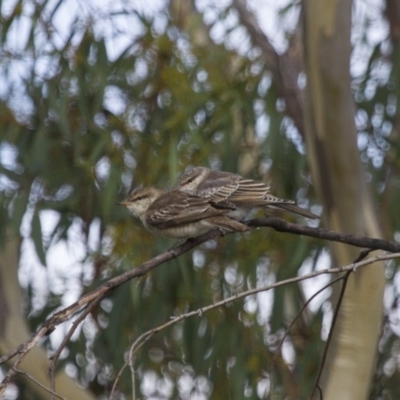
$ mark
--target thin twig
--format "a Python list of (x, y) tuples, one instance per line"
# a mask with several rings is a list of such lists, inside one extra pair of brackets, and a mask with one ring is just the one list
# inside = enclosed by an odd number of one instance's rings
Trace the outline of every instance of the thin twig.
[(0, 365), (6, 362), (14, 357), (18, 354), (23, 350), (24, 344), (21, 344), (0, 358)]
[[(46, 323), (53, 329), (55, 325), (65, 321), (70, 316), (98, 296), (103, 295), (133, 278), (142, 276), (157, 266), (165, 262), (175, 258), (201, 244), (211, 239), (215, 239), (223, 234), (218, 230), (214, 230), (200, 236), (187, 241), (181, 245), (165, 252), (131, 270), (117, 276), (109, 280), (98, 288), (87, 294), (82, 296), (77, 302), (53, 315)], [(314, 228), (289, 222), (277, 217), (269, 216), (265, 218), (248, 221), (249, 227), (271, 227), (278, 231), (299, 234), (311, 237), (350, 244), (354, 246), (373, 249), (379, 249), (394, 252), (400, 252), (400, 243), (363, 237), (351, 234), (345, 234), (320, 228)], [(57, 321), (61, 319), (61, 322)]]
[(25, 356), (39, 341), (46, 333), (46, 328), (41, 327), (36, 334), (32, 336), (23, 344), (13, 365), (8, 371), (0, 385), (0, 400), (3, 396), (4, 392), (11, 381), (12, 377), (16, 375), (18, 366), (23, 360)]
[(296, 321), (300, 316), (308, 305), (309, 305), (311, 301), (326, 289), (331, 286), (332, 286), (339, 281), (344, 279), (343, 275), (342, 277), (337, 278), (325, 285), (319, 290), (312, 295), (304, 304), (294, 318), (289, 326), (286, 330), (285, 334), (283, 336), (277, 349), (277, 353), (279, 353), (283, 344), (284, 341), (290, 332), (291, 329)]
[[(107, 281), (96, 289), (84, 295), (77, 301), (71, 305), (52, 315), (42, 326), (38, 331), (34, 333), (23, 343), (3, 356), (0, 360), (0, 365), (6, 362), (17, 355), (25, 354), (43, 337), (54, 331), (55, 327), (66, 321), (78, 312), (85, 308), (91, 302), (100, 296), (102, 297), (109, 293), (115, 288), (120, 286), (133, 278), (142, 276), (154, 268), (163, 263), (175, 258), (197, 246), (209, 240), (215, 239), (223, 234), (218, 230), (214, 230), (209, 232), (184, 243), (176, 248), (167, 251), (141, 264), (137, 267), (131, 270), (125, 272)], [(2, 389), (2, 385), (0, 385), (0, 390)]]
[(133, 354), (149, 340), (154, 334), (155, 333), (151, 332), (146, 336), (148, 337), (144, 338), (142, 342), (137, 345), (137, 341), (136, 341), (131, 345), (128, 358), (120, 369), (114, 381), (110, 394), (109, 398), (112, 399), (118, 383), (126, 367), (129, 365), (131, 369), (131, 375), (133, 375), (132, 379), (133, 385), (133, 393), (132, 400), (135, 400), (135, 379), (134, 375), (135, 371), (134, 372)]
[[(272, 387), (273, 381), (272, 377), (273, 377), (274, 366), (276, 365), (276, 361), (275, 360), (278, 355), (281, 351), (282, 346), (289, 333), (296, 321), (300, 316), (308, 305), (309, 305), (311, 301), (326, 289), (331, 286), (332, 286), (339, 281), (344, 279), (343, 275), (342, 277), (337, 278), (325, 285), (319, 290), (316, 292), (308, 299), (307, 300), (293, 319), (283, 336), (273, 357), (273, 359), (271, 365), (270, 374), (271, 372), (271, 387)], [(271, 390), (272, 393), (272, 388)]]
[(44, 385), (36, 379), (30, 374), (22, 370), (15, 368), (14, 367), (15, 372), (21, 374), (25, 376), (36, 384), (43, 389), (52, 395), (62, 400), (68, 400), (67, 398), (60, 395), (50, 389)]
[(348, 270), (343, 278), (343, 282), (339, 296), (338, 301), (336, 305), (332, 321), (327, 340), (325, 346), (318, 371), (317, 377), (312, 391), (310, 396), (310, 400), (314, 394), (318, 386), (319, 388), (319, 383), (325, 363), (330, 344), (332, 340), (334, 330), (337, 320), (342, 302), (349, 277), (353, 270)]
[(358, 257), (352, 262), (357, 263), (366, 258), (366, 256), (370, 254), (373, 250), (374, 249), (364, 249), (362, 250), (361, 250), (358, 256)]
[[(209, 240), (215, 239), (223, 234), (219, 230), (214, 230), (209, 232), (184, 243), (176, 248), (167, 251), (143, 263), (137, 267), (113, 278), (109, 280), (96, 289), (82, 296), (78, 301), (58, 312), (54, 314), (45, 322), (40, 331), (36, 332), (24, 343), (16, 349), (14, 349), (0, 358), (0, 365), (21, 352), (32, 340), (36, 340), (36, 335), (41, 335), (39, 338), (50, 333), (59, 325), (67, 320), (76, 313), (97, 297), (106, 295), (115, 288), (136, 277), (143, 276), (152, 269), (161, 264), (175, 258), (201, 244)], [(275, 217), (269, 216), (265, 218), (248, 221), (249, 227), (271, 227), (278, 231), (304, 235), (306, 236), (349, 244), (355, 246), (373, 249), (379, 249), (394, 252), (400, 252), (400, 243), (377, 239), (373, 239), (350, 234), (345, 234), (320, 228), (314, 228), (293, 223), (289, 223), (282, 219)]]
[(110, 400), (113, 399), (114, 393), (116, 390), (117, 385), (122, 375), (122, 374), (127, 366), (127, 360), (122, 367), (120, 369), (114, 381), (109, 397)]
[[(57, 363), (62, 351), (65, 347), (75, 331), (80, 324), (101, 300), (104, 297), (98, 297), (92, 301), (73, 323), (67, 333), (62, 342), (54, 354), (50, 357), (51, 361), (51, 364), (49, 369), (51, 386), (51, 391), (55, 394), (55, 372)], [(49, 400), (54, 400), (53, 394)]]
[(351, 272), (355, 272), (359, 267), (357, 266), (363, 263), (362, 261), (373, 249), (363, 249), (353, 263), (354, 266), (352, 270), (347, 270), (344, 276), (342, 276), (343, 282), (337, 303), (335, 309), (331, 325), (320, 364), (316, 380), (310, 396), (310, 400), (314, 394), (316, 389), (318, 389), (320, 394), (320, 399), (322, 400), (323, 394), (319, 383), (325, 363), (330, 344), (333, 336), (334, 328), (336, 324), (340, 309), (341, 304), (343, 299), (349, 276), (350, 276)]
[(323, 393), (322, 389), (318, 383), (316, 386), (316, 390), (317, 389), (320, 396), (320, 400), (323, 400)]
[[(137, 267), (113, 278), (109, 280), (96, 289), (84, 295), (76, 302), (51, 316), (44, 324), (23, 343), (19, 346), (3, 356), (0, 360), (0, 364), (9, 360), (17, 355), (17, 358), (13, 366), (16, 369), (27, 353), (38, 343), (40, 339), (49, 334), (59, 325), (71, 318), (74, 314), (87, 307), (88, 304), (99, 297), (103, 297), (114, 289), (120, 286), (133, 278), (142, 276), (159, 265), (165, 262), (173, 259), (201, 244), (209, 240), (218, 238), (223, 235), (219, 230), (213, 230), (184, 243), (176, 248), (167, 251), (143, 263)], [(248, 221), (248, 225), (252, 227), (273, 227), (275, 230), (304, 235), (321, 239), (345, 243), (360, 247), (365, 247), (373, 249), (380, 249), (392, 252), (400, 252), (400, 243), (387, 241), (379, 239), (374, 239), (348, 234), (344, 234), (319, 228), (315, 228), (289, 223), (277, 217), (267, 217), (265, 218)], [(15, 373), (11, 368), (4, 378), (0, 385), (0, 397), (4, 392), (5, 388), (10, 382)], [(384, 258), (376, 259), (376, 261), (393, 258), (393, 254)]]
[[(393, 259), (400, 258), (400, 253), (393, 253), (372, 257), (363, 261), (350, 264), (346, 266), (314, 271), (305, 275), (287, 279), (270, 285), (252, 289), (242, 292), (210, 305), (201, 308), (175, 317), (169, 321), (140, 335), (131, 346), (130, 350), (129, 359), (123, 366), (119, 372), (116, 379), (119, 379), (126, 367), (127, 367), (136, 351), (155, 334), (163, 330), (176, 323), (188, 318), (196, 316), (201, 316), (203, 313), (230, 303), (236, 300), (252, 295), (279, 287), (298, 282), (325, 274), (334, 274), (346, 271), (347, 275), (362, 267), (381, 261), (389, 260)], [(114, 392), (117, 382), (115, 381), (113, 385), (112, 393)], [(345, 285), (341, 286), (343, 294)], [(347, 277), (341, 277), (341, 279), (347, 279)], [(332, 325), (333, 327), (335, 321), (333, 319)], [(332, 327), (331, 329), (330, 336), (332, 332)], [(340, 300), (338, 303), (340, 307)], [(323, 358), (323, 363), (325, 359)]]
[(135, 347), (132, 344), (129, 354), (129, 358), (128, 358), (130, 370), (131, 370), (132, 390), (132, 400), (135, 400), (136, 398), (135, 376), (135, 372), (133, 356), (139, 349), (141, 347), (155, 334), (153, 333), (147, 336), (144, 340)]

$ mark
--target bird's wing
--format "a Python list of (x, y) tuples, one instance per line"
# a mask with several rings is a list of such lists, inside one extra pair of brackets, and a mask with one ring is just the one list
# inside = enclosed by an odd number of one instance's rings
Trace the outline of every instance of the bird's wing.
[(232, 206), (224, 205), (213, 206), (208, 199), (193, 195), (177, 191), (171, 191), (166, 196), (162, 196), (151, 205), (146, 213), (146, 223), (157, 228), (167, 228), (174, 227), (198, 221), (211, 217), (220, 216), (236, 208)]
[(278, 198), (270, 194), (270, 188), (262, 182), (257, 182), (253, 180), (241, 178), (235, 181), (227, 181), (218, 185), (213, 185), (213, 187), (206, 190), (206, 188), (202, 189), (202, 193), (198, 193), (201, 195), (208, 195), (211, 201), (217, 204), (224, 203), (228, 203), (233, 204), (237, 207), (247, 207), (247, 208), (277, 204), (293, 204), (293, 201)]
[(249, 179), (240, 178), (235, 182), (220, 182), (219, 185), (213, 185), (214, 191), (209, 190), (210, 202), (217, 207), (224, 205), (229, 205), (238, 208), (242, 208), (263, 207), (281, 209), (312, 219), (319, 219), (319, 216), (316, 215), (309, 211), (296, 206), (294, 201), (282, 199), (276, 197), (270, 194), (270, 188), (263, 183), (254, 181)]

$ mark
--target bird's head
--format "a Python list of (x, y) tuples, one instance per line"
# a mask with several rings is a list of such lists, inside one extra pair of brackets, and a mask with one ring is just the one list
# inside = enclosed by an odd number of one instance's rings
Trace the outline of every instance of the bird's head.
[(131, 193), (128, 198), (127, 198), (117, 204), (126, 206), (131, 213), (140, 218), (144, 215), (153, 202), (165, 192), (153, 187), (147, 187), (145, 188), (140, 188), (134, 189)]
[(189, 193), (193, 193), (201, 182), (202, 182), (210, 171), (208, 168), (202, 167), (194, 167), (183, 174), (175, 187), (175, 189), (185, 192)]

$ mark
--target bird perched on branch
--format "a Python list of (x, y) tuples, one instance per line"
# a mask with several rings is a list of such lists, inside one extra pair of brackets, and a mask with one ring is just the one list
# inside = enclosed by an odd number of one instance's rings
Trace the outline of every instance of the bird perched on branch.
[(317, 219), (320, 217), (307, 210), (300, 208), (292, 201), (278, 198), (270, 194), (270, 188), (263, 183), (248, 179), (236, 174), (220, 171), (216, 171), (203, 167), (195, 167), (182, 175), (173, 191), (179, 191), (198, 196), (208, 200), (215, 206), (229, 206), (233, 209), (227, 213), (228, 217), (235, 219), (239, 221), (244, 219), (253, 208), (280, 209), (312, 219)]
[(166, 192), (152, 187), (134, 189), (128, 198), (119, 203), (127, 207), (130, 212), (141, 220), (146, 229), (153, 233), (172, 238), (176, 238), (183, 239), (195, 237), (208, 231), (217, 228), (227, 232), (245, 232), (250, 229), (248, 226), (228, 217), (227, 214), (234, 210), (234, 207), (228, 204), (214, 205), (206, 198), (179, 191)]

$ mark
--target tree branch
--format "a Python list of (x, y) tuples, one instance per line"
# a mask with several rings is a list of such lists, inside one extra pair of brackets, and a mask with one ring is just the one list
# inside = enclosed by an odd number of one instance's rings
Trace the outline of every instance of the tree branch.
[(63, 340), (54, 354), (50, 357), (51, 363), (49, 370), (51, 386), (51, 390), (52, 394), (51, 395), (50, 400), (54, 400), (54, 393), (56, 393), (55, 386), (55, 381), (56, 367), (57, 363), (62, 351), (65, 347), (73, 334), (81, 322), (85, 320), (87, 316), (100, 301), (102, 300), (103, 296), (99, 296), (91, 302), (90, 302), (86, 308), (73, 323)]
[[(332, 341), (333, 334), (336, 324), (340, 309), (343, 299), (346, 287), (347, 287), (348, 279), (352, 271), (353, 270), (348, 270), (343, 278), (343, 281), (339, 296), (339, 298), (335, 308), (329, 333), (324, 350), (322, 356), (318, 370), (318, 372), (314, 386), (311, 392), (310, 399), (312, 399), (315, 392), (318, 387), (321, 392), (322, 390), (320, 386), (320, 381), (322, 373), (326, 360), (330, 344)], [(357, 268), (356, 265), (353, 269), (354, 273)]]
[(25, 371), (19, 369), (15, 369), (16, 374), (17, 373), (25, 376), (36, 384), (49, 393), (54, 397), (56, 397), (62, 400), (66, 400), (68, 399), (60, 395), (48, 388), (36, 379), (30, 374)]
[[(21, 345), (11, 351), (0, 358), (0, 365), (18, 355), (12, 369), (9, 370), (0, 386), (0, 394), (4, 391), (6, 386), (10, 383), (12, 376), (16, 374), (15, 370), (22, 361), (26, 354), (38, 343), (41, 338), (50, 334), (56, 327), (70, 318), (76, 313), (84, 309), (95, 300), (108, 294), (115, 288), (120, 286), (133, 278), (142, 276), (159, 265), (165, 262), (173, 259), (201, 244), (225, 235), (218, 230), (213, 230), (195, 238), (189, 240), (177, 247), (167, 251), (143, 263), (137, 267), (113, 278), (107, 281), (96, 289), (84, 295), (77, 301), (68, 307), (54, 314), (34, 333)], [(400, 243), (364, 237), (351, 234), (345, 234), (324, 229), (310, 227), (288, 222), (279, 218), (269, 216), (264, 218), (251, 220), (247, 222), (250, 227), (271, 227), (278, 231), (296, 234), (344, 243), (363, 248), (386, 250), (390, 252), (400, 252)], [(381, 256), (387, 258), (376, 258), (376, 260), (382, 259), (388, 259), (396, 255)], [(337, 268), (337, 272), (343, 271), (343, 269)]]
[(400, 252), (400, 243), (392, 241), (388, 241), (381, 239), (370, 238), (357, 235), (338, 232), (322, 228), (317, 228), (288, 222), (280, 218), (271, 216), (266, 216), (268, 217), (248, 221), (248, 225), (251, 227), (270, 227), (280, 232), (285, 232), (307, 236), (325, 240), (343, 243), (357, 247), (378, 250), (382, 250), (392, 252)]
[[(133, 370), (133, 356), (141, 346), (155, 334), (183, 320), (196, 316), (200, 316), (204, 313), (228, 304), (251, 295), (270, 290), (290, 284), (295, 283), (321, 275), (345, 272), (346, 274), (325, 286), (314, 295), (310, 300), (326, 288), (339, 280), (345, 280), (341, 292), (341, 296), (338, 303), (330, 332), (331, 337), (337, 314), (347, 281), (348, 276), (360, 268), (381, 261), (390, 260), (400, 258), (400, 253), (392, 253), (373, 257), (344, 266), (314, 271), (308, 274), (280, 281), (273, 284), (248, 290), (229, 297), (220, 301), (190, 312), (174, 317), (169, 321), (157, 327), (143, 333), (135, 340), (131, 346), (128, 359), (119, 372), (113, 385), (111, 395), (116, 389), (117, 382), (125, 368), (129, 365)], [(326, 350), (322, 362), (322, 367), (326, 356)], [(318, 386), (319, 374), (315, 385)], [(327, 346), (330, 342), (330, 338), (327, 339)]]
[[(21, 363), (26, 355), (39, 341), (46, 333), (46, 328), (42, 327), (35, 333), (24, 343), (20, 349), (16, 360), (5, 376), (3, 380), (0, 385), (0, 400), (3, 395), (6, 388), (11, 381), (12, 377), (18, 372), (18, 367)], [(3, 358), (9, 359), (6, 354)], [(12, 350), (10, 353), (15, 354)]]
[(267, 37), (261, 29), (254, 13), (249, 10), (247, 4), (247, 0), (234, 0), (233, 5), (238, 13), (240, 23), (245, 27), (253, 42), (257, 46), (262, 50), (262, 56), (266, 63), (267, 67), (271, 72), (279, 94), (285, 101), (287, 114), (291, 117), (296, 127), (303, 138), (305, 130), (304, 126), (303, 107), (304, 102), (301, 91), (297, 83), (299, 75), (302, 69), (302, 53), (301, 49), (302, 43), (302, 38), (298, 27), (289, 44), (288, 48), (284, 54), (279, 55)]
[(339, 296), (337, 303), (335, 307), (330, 329), (326, 343), (320, 363), (317, 376), (315, 381), (314, 386), (311, 392), (310, 399), (313, 399), (314, 394), (317, 390), (320, 394), (320, 398), (322, 399), (322, 390), (320, 386), (320, 381), (325, 364), (330, 344), (332, 340), (334, 330), (339, 314), (340, 308), (342, 303), (349, 277), (351, 273), (357, 270), (358, 266), (365, 257), (369, 254), (371, 250), (367, 249), (361, 251), (357, 258), (353, 262), (354, 266), (353, 270), (349, 270), (337, 280), (343, 280), (343, 281)]
[(275, 354), (279, 354), (281, 351), (283, 344), (285, 340), (288, 336), (292, 328), (297, 320), (311, 302), (314, 299), (328, 288), (332, 286), (338, 282), (344, 279), (343, 275), (338, 278), (337, 278), (325, 285), (311, 296), (302, 306), (289, 325), (280, 341), (278, 347)]

